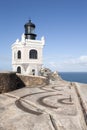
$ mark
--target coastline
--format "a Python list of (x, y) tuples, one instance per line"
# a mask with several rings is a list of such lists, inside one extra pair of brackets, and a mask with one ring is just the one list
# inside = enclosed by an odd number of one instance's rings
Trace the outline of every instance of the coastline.
[(87, 84), (87, 72), (59, 72), (59, 74), (64, 80), (72, 82), (76, 82), (80, 83)]

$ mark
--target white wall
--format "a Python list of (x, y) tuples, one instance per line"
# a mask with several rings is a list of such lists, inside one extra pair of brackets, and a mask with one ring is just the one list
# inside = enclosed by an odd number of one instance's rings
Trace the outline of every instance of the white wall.
[[(35, 69), (36, 75), (38, 75), (40, 68), (41, 70), (42, 65), (43, 55), (42, 56), (44, 43), (45, 42), (43, 38), (40, 40), (32, 40), (28, 39), (24, 41), (20, 40), (22, 41), (18, 41), (18, 39), (12, 46), (12, 65), (13, 71), (17, 71), (17, 67), (20, 66), (21, 68), (21, 72), (25, 74), (31, 74), (31, 70), (34, 69)], [(37, 51), (38, 57), (37, 59), (30, 59), (29, 56), (29, 52), (31, 49), (35, 49)], [(17, 57), (17, 53), (19, 49), (21, 52), (21, 59), (18, 59)], [(26, 66), (27, 69), (26, 70), (22, 67), (25, 66)]]

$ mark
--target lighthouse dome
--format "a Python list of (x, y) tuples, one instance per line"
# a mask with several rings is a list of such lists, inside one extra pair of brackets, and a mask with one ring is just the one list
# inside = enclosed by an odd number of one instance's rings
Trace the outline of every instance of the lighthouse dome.
[(30, 22), (28, 22), (24, 25), (25, 27), (28, 26), (35, 28), (35, 24), (31, 22), (31, 20), (28, 21)]
[(32, 23), (30, 19), (29, 22), (24, 25), (25, 29), (25, 39), (28, 39), (35, 40), (37, 35), (35, 33), (35, 24)]

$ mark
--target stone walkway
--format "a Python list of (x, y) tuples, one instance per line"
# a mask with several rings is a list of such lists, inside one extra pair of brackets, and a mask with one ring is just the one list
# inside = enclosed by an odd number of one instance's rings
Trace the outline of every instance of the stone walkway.
[(50, 85), (33, 88), (30, 88), (26, 87), (9, 93), (1, 94), (0, 97), (0, 130), (87, 130), (81, 106), (80, 105), (79, 99), (77, 95), (76, 91), (74, 87), (71, 83), (63, 81), (56, 81), (58, 80), (50, 82)]

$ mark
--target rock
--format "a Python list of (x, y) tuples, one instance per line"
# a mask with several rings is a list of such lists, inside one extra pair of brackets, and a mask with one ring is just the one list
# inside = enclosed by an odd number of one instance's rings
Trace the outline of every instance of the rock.
[(41, 71), (41, 76), (47, 77), (49, 80), (54, 80), (52, 81), (57, 80), (62, 80), (62, 79), (59, 75), (57, 71), (53, 72), (49, 69), (47, 68), (42, 68)]

